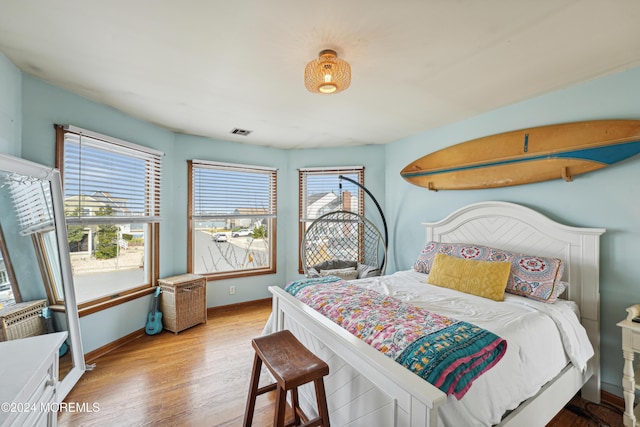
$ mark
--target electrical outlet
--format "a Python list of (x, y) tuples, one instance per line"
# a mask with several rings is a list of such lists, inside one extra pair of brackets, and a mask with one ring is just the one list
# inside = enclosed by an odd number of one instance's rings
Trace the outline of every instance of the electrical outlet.
[(236, 291), (236, 290), (235, 286), (229, 286), (229, 293), (230, 295), (234, 295)]

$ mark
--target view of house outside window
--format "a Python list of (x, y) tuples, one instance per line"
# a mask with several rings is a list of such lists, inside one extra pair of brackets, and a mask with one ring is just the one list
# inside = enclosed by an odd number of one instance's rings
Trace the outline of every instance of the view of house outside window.
[(145, 257), (148, 225), (138, 225), (142, 227), (134, 233), (131, 230), (132, 224), (96, 224), (88, 226), (68, 226), (69, 246), (77, 300), (79, 304), (132, 289), (148, 282), (147, 273), (145, 269)]
[(159, 220), (159, 201), (161, 153), (123, 141), (98, 136), (88, 131), (64, 129), (64, 142), (62, 170), (65, 212), (68, 238), (77, 301), (80, 306), (89, 302), (97, 302), (151, 286), (154, 282), (152, 266), (156, 255), (152, 244), (154, 231), (153, 224)]
[[(340, 180), (340, 175), (364, 185), (364, 167), (360, 166), (354, 167), (324, 167), (299, 169), (299, 215), (300, 219), (299, 232), (299, 241), (313, 221), (323, 215), (332, 211), (343, 210), (350, 211), (362, 215), (364, 214), (364, 193), (356, 184), (345, 179)], [(300, 272), (302, 272), (301, 261), (300, 263)]]
[(271, 273), (275, 271), (276, 169), (245, 165), (238, 165), (199, 160), (193, 160), (189, 162), (190, 212), (190, 241), (189, 252), (190, 268), (192, 272), (210, 277), (229, 277)]

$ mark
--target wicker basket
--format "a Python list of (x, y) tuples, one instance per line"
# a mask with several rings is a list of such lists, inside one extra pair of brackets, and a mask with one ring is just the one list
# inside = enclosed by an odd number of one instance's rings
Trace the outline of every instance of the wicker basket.
[(27, 302), (17, 303), (6, 308), (0, 309), (0, 341), (5, 341), (45, 334), (46, 332), (45, 323), (42, 314), (42, 309), (46, 307), (46, 300), (36, 300)]
[(202, 276), (191, 274), (182, 275), (159, 279), (158, 283), (162, 290), (162, 293), (160, 297), (164, 328), (177, 334), (179, 332), (201, 323), (206, 323), (207, 319), (206, 294), (206, 279)]

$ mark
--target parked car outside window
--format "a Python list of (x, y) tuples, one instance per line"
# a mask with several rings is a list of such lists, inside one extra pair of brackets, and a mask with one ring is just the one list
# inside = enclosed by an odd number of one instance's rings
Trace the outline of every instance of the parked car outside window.
[(228, 240), (227, 235), (224, 233), (217, 233), (213, 234), (212, 238), (214, 242), (227, 242)]
[(252, 232), (250, 230), (246, 229), (242, 229), (232, 232), (232, 237), (242, 237), (251, 235)]

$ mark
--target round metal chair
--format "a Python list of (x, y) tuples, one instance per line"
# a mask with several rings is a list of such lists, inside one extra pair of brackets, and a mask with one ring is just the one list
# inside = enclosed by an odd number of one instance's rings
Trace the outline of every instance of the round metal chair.
[(341, 210), (325, 214), (316, 219), (305, 232), (301, 244), (301, 259), (304, 272), (307, 277), (319, 275), (319, 268), (330, 265), (335, 268), (354, 267), (361, 273), (357, 278), (379, 275), (383, 275), (386, 267), (386, 246), (384, 238), (376, 226), (368, 219), (353, 212)]

